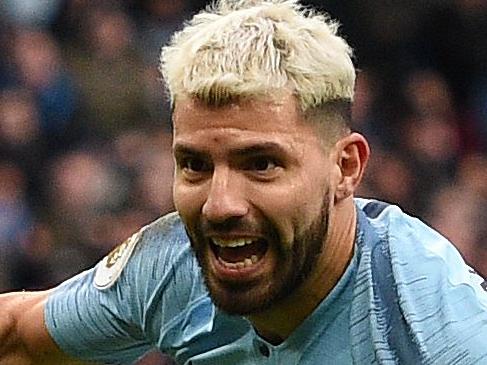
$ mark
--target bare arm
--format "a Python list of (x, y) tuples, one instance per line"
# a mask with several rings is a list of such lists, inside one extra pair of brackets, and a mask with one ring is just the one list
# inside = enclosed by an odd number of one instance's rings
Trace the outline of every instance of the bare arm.
[(28, 292), (4, 294), (0, 295), (0, 365), (32, 365), (55, 364), (78, 365), (83, 363), (74, 360), (70, 358), (61, 351), (54, 342), (48, 332), (44, 320), (44, 309), (49, 291), (43, 291), (41, 292)]

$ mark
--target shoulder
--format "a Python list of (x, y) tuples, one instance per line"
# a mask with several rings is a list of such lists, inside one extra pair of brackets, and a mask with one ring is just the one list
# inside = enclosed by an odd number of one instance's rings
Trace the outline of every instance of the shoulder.
[(425, 281), (440, 281), (451, 286), (465, 285), (471, 286), (478, 295), (480, 302), (487, 307), (487, 294), (484, 289), (484, 281), (464, 260), (461, 254), (451, 241), (447, 239), (438, 232), (420, 220), (405, 213), (397, 206), (374, 200), (358, 199), (357, 206), (366, 213), (369, 222), (381, 240), (385, 241), (390, 255), (394, 274), (422, 276)]
[(397, 294), (397, 300), (411, 333), (433, 363), (449, 363), (455, 354), (462, 353), (468, 363), (473, 363), (487, 355), (487, 350), (483, 344), (487, 335), (487, 285), (484, 279), (471, 269), (454, 245), (439, 233), (418, 219), (410, 216), (402, 211), (399, 207), (376, 201), (360, 200), (357, 205), (367, 216), (369, 222), (378, 235), (389, 257), (394, 288)]
[[(204, 325), (211, 327), (214, 315), (214, 307), (207, 294), (197, 261), (193, 254), (183, 225), (178, 215), (173, 213), (159, 219), (144, 227), (122, 243), (98, 263), (95, 267), (72, 278), (58, 286), (49, 297), (46, 315), (46, 322), (51, 333), (63, 349), (82, 358), (94, 359), (93, 345), (97, 347), (103, 359), (122, 358), (130, 359), (134, 356), (140, 356), (139, 351), (147, 351), (147, 343), (157, 343), (162, 349), (171, 349), (184, 342), (192, 340), (197, 337)], [(104, 343), (100, 338), (111, 338), (104, 348), (95, 344)], [(128, 343), (132, 345), (127, 347), (127, 354), (121, 352), (121, 348)], [(140, 346), (133, 346), (134, 338)], [(190, 327), (180, 330), (190, 322)], [(67, 309), (76, 307), (76, 311)]]
[(173, 248), (178, 250), (191, 248), (189, 246), (189, 241), (185, 232), (184, 226), (177, 212), (173, 212), (159, 218), (140, 230), (141, 248), (151, 249), (154, 245), (159, 248), (163, 247), (169, 249)]
[(392, 256), (402, 259), (406, 259), (414, 257), (419, 260), (440, 260), (444, 263), (461, 264), (460, 266), (467, 268), (460, 253), (452, 243), (438, 232), (417, 218), (410, 215), (402, 211), (400, 207), (376, 200), (362, 199), (357, 199), (357, 206), (364, 212), (368, 222), (374, 231), (378, 234), (381, 239), (386, 241)]
[(181, 263), (185, 259), (191, 261), (194, 259), (191, 248), (190, 242), (185, 230), (184, 225), (178, 213), (174, 212), (159, 218), (139, 231), (140, 239), (139, 243), (134, 251), (134, 257), (146, 260), (159, 260), (163, 259), (166, 263)]
[(185, 233), (183, 225), (177, 213), (171, 213), (160, 218), (141, 229), (116, 247), (104, 258), (99, 262), (95, 269), (94, 278), (94, 286), (100, 290), (105, 290), (114, 285), (123, 273), (127, 274), (132, 270), (136, 276), (143, 276), (148, 273), (144, 268), (152, 268), (152, 275), (157, 271), (162, 274), (161, 269), (170, 269), (172, 264), (181, 261), (181, 257), (191, 260), (191, 252), (188, 238)]

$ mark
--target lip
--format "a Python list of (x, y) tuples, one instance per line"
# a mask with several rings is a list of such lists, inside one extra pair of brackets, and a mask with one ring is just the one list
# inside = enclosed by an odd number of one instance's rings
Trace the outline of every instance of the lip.
[(210, 232), (206, 234), (209, 240), (215, 239), (213, 238), (228, 240), (245, 238), (243, 239), (256, 239), (254, 240), (260, 239), (264, 239), (263, 235), (252, 234), (246, 233), (239, 233), (225, 234), (213, 234)]
[(266, 267), (270, 265), (269, 247), (262, 258), (257, 262), (249, 267), (237, 268), (230, 268), (224, 265), (216, 255), (210, 245), (212, 244), (209, 241), (208, 249), (210, 253), (210, 262), (211, 270), (216, 278), (222, 281), (239, 282), (246, 282), (254, 280), (260, 276), (264, 275), (266, 271)]

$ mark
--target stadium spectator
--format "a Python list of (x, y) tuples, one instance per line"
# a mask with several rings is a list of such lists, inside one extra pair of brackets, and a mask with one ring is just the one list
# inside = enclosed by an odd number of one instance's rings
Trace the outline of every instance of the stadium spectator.
[(9, 246), (15, 246), (19, 240), (21, 236), (30, 229), (32, 218), (32, 212), (27, 201), (27, 180), (25, 175), (22, 170), (11, 162), (3, 161), (0, 164), (0, 246), (3, 252)]
[(82, 101), (85, 105), (78, 117), (84, 119), (94, 137), (99, 136), (106, 138), (111, 138), (121, 131), (134, 128), (139, 128), (150, 125), (149, 114), (145, 100), (144, 66), (133, 45), (135, 33), (133, 22), (122, 9), (109, 7), (104, 4), (94, 4), (86, 10), (85, 15), (81, 20), (82, 40), (81, 47), (69, 49), (68, 62), (80, 88)]
[(77, 93), (71, 77), (66, 69), (54, 38), (48, 33), (44, 31), (35, 31), (20, 29), (16, 32), (15, 40), (12, 49), (12, 60), (17, 76), (17, 85), (32, 91), (38, 109), (40, 129), (47, 146), (46, 152), (52, 155), (64, 150), (67, 144), (72, 143), (80, 137), (72, 134), (82, 131), (74, 123), (74, 115), (77, 109)]

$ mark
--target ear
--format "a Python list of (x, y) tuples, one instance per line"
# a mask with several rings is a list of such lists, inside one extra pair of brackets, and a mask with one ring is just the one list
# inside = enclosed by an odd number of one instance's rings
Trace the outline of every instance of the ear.
[(358, 133), (353, 133), (337, 141), (335, 146), (337, 154), (336, 155), (337, 160), (336, 161), (341, 174), (335, 191), (335, 204), (353, 195), (360, 183), (370, 154), (370, 149), (367, 141), (364, 136)]

